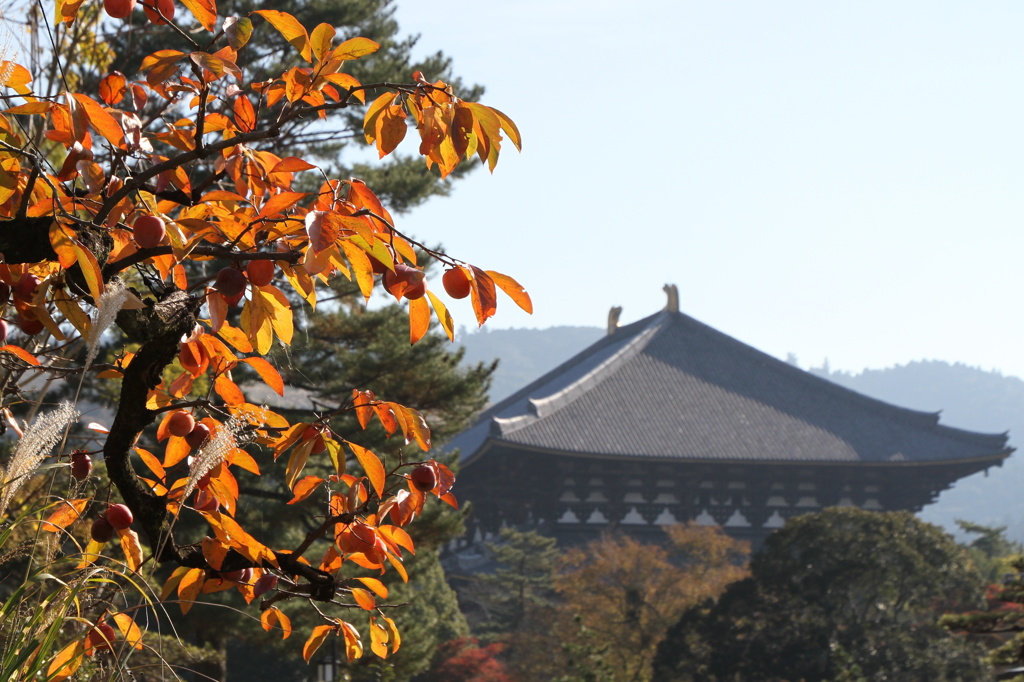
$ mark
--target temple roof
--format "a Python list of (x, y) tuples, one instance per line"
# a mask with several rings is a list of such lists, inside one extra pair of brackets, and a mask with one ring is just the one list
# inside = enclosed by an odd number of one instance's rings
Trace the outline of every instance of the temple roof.
[(841, 463), (930, 463), (971, 461), (997, 463), (1010, 454), (1006, 434), (981, 434), (939, 424), (939, 414), (901, 408), (846, 389), (765, 354), (671, 308), (616, 330), (542, 377), (485, 411), (474, 425), (451, 441), (449, 449), (460, 449), (463, 463), (471, 462), (495, 447), (585, 456), (701, 461)]

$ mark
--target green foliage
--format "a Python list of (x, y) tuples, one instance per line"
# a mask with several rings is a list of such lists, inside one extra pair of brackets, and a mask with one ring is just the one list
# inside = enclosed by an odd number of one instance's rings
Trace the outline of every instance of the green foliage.
[(751, 577), (731, 585), (717, 602), (692, 609), (672, 628), (659, 650), (653, 679), (725, 681), (757, 679), (776, 680), (894, 679), (983, 680), (988, 675), (978, 647), (944, 631), (936, 622), (943, 612), (980, 604), (982, 583), (967, 552), (942, 531), (905, 512), (881, 513), (836, 508), (795, 518), (770, 536), (751, 564)]
[(1004, 574), (1013, 571), (1014, 559), (1024, 551), (1024, 547), (1021, 543), (1009, 540), (1005, 535), (1006, 527), (991, 527), (962, 520), (957, 520), (957, 524), (964, 533), (976, 537), (969, 542), (967, 546), (971, 554), (975, 559), (980, 572), (987, 581), (994, 582), (1000, 580)]

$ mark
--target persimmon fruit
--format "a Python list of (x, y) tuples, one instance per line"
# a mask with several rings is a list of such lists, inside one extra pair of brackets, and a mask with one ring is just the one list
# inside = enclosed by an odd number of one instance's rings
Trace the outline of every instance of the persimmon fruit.
[(104, 515), (108, 523), (116, 530), (124, 530), (131, 526), (134, 519), (131, 511), (125, 504), (114, 504), (109, 506)]
[(469, 278), (464, 269), (460, 267), (456, 267), (445, 272), (442, 278), (442, 283), (445, 290), (451, 298), (460, 299), (466, 298), (471, 292), (471, 283)]
[(202, 423), (196, 423), (192, 430), (185, 436), (186, 443), (193, 449), (200, 448), (209, 438), (211, 434), (211, 429), (206, 425)]
[(252, 260), (247, 264), (246, 271), (249, 280), (254, 286), (259, 287), (266, 286), (272, 282), (276, 269), (274, 261), (270, 260)]
[(168, 418), (167, 428), (169, 433), (174, 436), (181, 437), (186, 437), (192, 431), (196, 424), (195, 418), (190, 413), (180, 410), (175, 412)]
[(137, 245), (142, 248), (152, 248), (162, 244), (166, 237), (166, 228), (165, 223), (162, 218), (152, 215), (142, 215), (135, 219), (133, 226), (134, 239)]
[(82, 452), (74, 452), (71, 457), (71, 474), (76, 480), (81, 481), (87, 479), (92, 469), (91, 457), (87, 454)]
[(229, 300), (236, 296), (242, 296), (248, 281), (244, 273), (239, 269), (232, 267), (227, 267), (220, 270), (215, 277), (213, 286)]
[(100, 543), (106, 543), (114, 537), (116, 531), (105, 517), (101, 516), (93, 521), (90, 530), (90, 535), (93, 540)]
[(160, 25), (168, 23), (168, 21), (173, 19), (175, 12), (175, 6), (173, 0), (149, 0), (148, 2), (144, 2), (143, 7), (145, 13), (149, 20), (154, 24)]
[(118, 19), (124, 19), (130, 16), (137, 3), (137, 0), (104, 0), (104, 10), (110, 17)]
[(423, 465), (414, 468), (409, 475), (410, 480), (414, 486), (419, 490), (425, 492), (433, 490), (437, 485), (437, 477), (436, 472), (432, 466)]

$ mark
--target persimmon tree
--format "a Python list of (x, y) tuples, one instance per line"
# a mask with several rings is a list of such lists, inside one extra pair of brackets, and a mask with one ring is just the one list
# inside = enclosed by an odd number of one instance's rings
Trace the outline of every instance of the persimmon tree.
[[(337, 636), (350, 660), (368, 648), (383, 658), (399, 648), (401, 635), (383, 609), (389, 576), (406, 577), (402, 558), (415, 550), (405, 528), (432, 498), (456, 507), (451, 471), (427, 455), (383, 457), (353, 439), (335, 437), (325, 425), (336, 413), (351, 412), (364, 429), (376, 421), (393, 439), (429, 451), (430, 428), (416, 409), (377, 397), (369, 387), (354, 388), (347, 403), (308, 422), (296, 422), (248, 400), (232, 373), (245, 365), (276, 392), (284, 389), (279, 371), (263, 357), (295, 334), (295, 313), (286, 288), (314, 307), (318, 286), (333, 276), (349, 277), (367, 300), (380, 288), (408, 305), (410, 343), (423, 339), (433, 315), (450, 338), (454, 319), (425, 274), (418, 252), (465, 276), (473, 315), (481, 325), (496, 312), (498, 289), (527, 311), (531, 300), (514, 279), (429, 249), (402, 232), (370, 187), (357, 179), (333, 179), (308, 160), (273, 153), (280, 132), (299, 119), (325, 119), (365, 107), (363, 133), (383, 159), (415, 129), (426, 165), (444, 177), (475, 156), (493, 170), (505, 139), (520, 147), (519, 133), (511, 120), (497, 109), (459, 99), (451, 87), (415, 72), (407, 83), (360, 83), (345, 67), (378, 48), (369, 38), (337, 39), (330, 25), (304, 27), (291, 14), (266, 8), (244, 16), (219, 17), (214, 0), (185, 0), (171, 17), (172, 2), (139, 3), (153, 23), (166, 26), (168, 46), (142, 58), (137, 81), (116, 72), (104, 76), (95, 92), (37, 92), (26, 66), (6, 60), (0, 69), (7, 107), (0, 118), (0, 278), (8, 316), (20, 329), (0, 351), (5, 415), (11, 420), (20, 382), (39, 373), (78, 381), (119, 381), (120, 391), (112, 422), (102, 432), (102, 455), (111, 487), (94, 487), (84, 458), (100, 453), (58, 453), (75, 474), (69, 498), (57, 505), (41, 529), (71, 539), (99, 512), (79, 570), (112, 559), (138, 572), (150, 563), (174, 566), (161, 594), (187, 610), (206, 593), (233, 588), (258, 608), (264, 629), (291, 630), (279, 602), (303, 599), (323, 620), (302, 648), (307, 661), (328, 637)], [(273, 472), (297, 500), (322, 499), (322, 521), (294, 547), (270, 547), (234, 519), (247, 500), (239, 495), (238, 477)], [(85, 635), (60, 650), (47, 670), (53, 679), (65, 679), (114, 635), (140, 647), (146, 638), (128, 613), (108, 613)], [(239, 65), (261, 31), (283, 36), (293, 51), (294, 65), (267, 79), (251, 83)], [(115, 363), (96, 364), (96, 347), (111, 324), (128, 340)], [(16, 452), (4, 480), (4, 499), (40, 462)], [(202, 542), (183, 542), (175, 533), (182, 515), (199, 516), (210, 530)], [(70, 25), (94, 0), (56, 0), (55, 21)], [(362, 610), (369, 619), (370, 642), (363, 642), (351, 620)], [(331, 474), (317, 477), (304, 471), (312, 457), (331, 463)], [(50, 425), (46, 442), (32, 443), (35, 452), (47, 452), (64, 438)], [(316, 192), (296, 191), (299, 178), (320, 176)], [(70, 406), (61, 406), (50, 421), (66, 425)], [(138, 113), (155, 101), (159, 115), (142, 118)], [(352, 566), (364, 569), (358, 578), (341, 569)], [(103, 511), (110, 502), (127, 508)]]

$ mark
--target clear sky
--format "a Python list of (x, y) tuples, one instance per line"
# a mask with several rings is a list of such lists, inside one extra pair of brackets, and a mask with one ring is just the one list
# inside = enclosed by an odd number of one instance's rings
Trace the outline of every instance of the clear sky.
[[(484, 101), (517, 121), (525, 144), (521, 155), (508, 144), (493, 176), (479, 170), (452, 193), (399, 220), (400, 228), (430, 242), (441, 241), (455, 257), (514, 276), (531, 292), (537, 312), (527, 317), (506, 298), (500, 300), (496, 327), (604, 326), (610, 306), (623, 305), (623, 323), (645, 317), (664, 306), (663, 284), (678, 284), (682, 311), (779, 358), (793, 352), (803, 367), (829, 361), (832, 368), (855, 371), (926, 359), (960, 362), (1024, 377), (1024, 268), (1024, 39), (1024, 4), (1017, 2), (805, 2), (638, 0), (445, 0), (397, 0), (402, 31), (421, 34), (419, 50), (448, 52), (462, 78), (487, 85)], [(473, 326), (468, 305), (454, 304), (457, 322)]]

